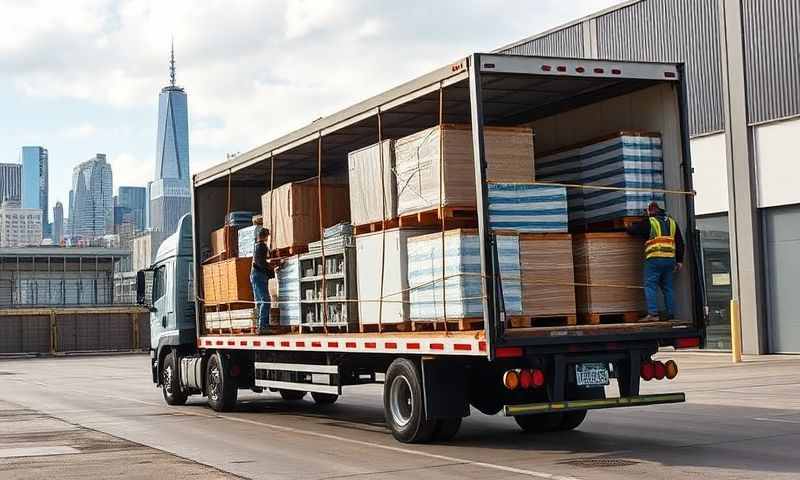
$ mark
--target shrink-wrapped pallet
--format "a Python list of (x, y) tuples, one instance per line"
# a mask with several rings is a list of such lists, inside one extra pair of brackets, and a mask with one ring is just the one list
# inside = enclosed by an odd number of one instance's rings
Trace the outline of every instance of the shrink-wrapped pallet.
[[(398, 192), (397, 209), (399, 216), (428, 210), (439, 207), (440, 189), (440, 169), (444, 172), (441, 188), (442, 205), (452, 207), (474, 207), (476, 203), (476, 193), (473, 154), (472, 132), (470, 126), (447, 124), (430, 128), (397, 140), (394, 145)], [(519, 127), (486, 127), (484, 131), (487, 166), (487, 177), (490, 181), (505, 182), (532, 182), (534, 178), (534, 158), (532, 129)]]
[(262, 227), (255, 225), (250, 225), (252, 226), (245, 227), (238, 230), (238, 257), (252, 257), (254, 253), (256, 234), (256, 230)]
[(293, 256), (284, 260), (283, 265), (277, 270), (278, 298), (280, 313), (280, 324), (284, 326), (293, 325), (299, 325), (301, 320), (300, 297), (300, 283), (299, 260), (297, 256)]
[(252, 259), (235, 257), (230, 259), (202, 265), (204, 305), (209, 306), (220, 305), (244, 302), (253, 302), (253, 294), (249, 276)]
[(645, 311), (644, 294), (642, 287), (643, 277), (643, 240), (624, 233), (588, 233), (573, 236), (573, 246), (575, 277), (575, 283), (593, 286), (576, 286), (577, 309), (579, 313), (620, 313)]
[(628, 188), (633, 190), (609, 190), (569, 188), (570, 223), (594, 223), (629, 216), (639, 216), (651, 201), (657, 201), (663, 206), (664, 194), (646, 190), (651, 189), (664, 190), (664, 182), (661, 138), (659, 134), (624, 131), (569, 147), (541, 157), (537, 161), (538, 180), (585, 185)]
[(567, 197), (566, 188), (539, 184), (503, 183), (492, 183), (488, 185), (489, 211), (489, 220), (491, 228), (497, 230), (511, 230), (519, 232), (566, 232), (568, 228)]
[[(383, 140), (380, 150), (377, 143), (348, 154), (351, 221), (353, 225), (361, 225), (391, 219), (397, 216), (397, 185), (394, 170), (394, 140)], [(383, 186), (380, 184), (383, 177)]]
[[(288, 183), (262, 195), (263, 219), (263, 226), (270, 230), (272, 237), (272, 249), (280, 249), (290, 247), (305, 246), (309, 243), (320, 239), (319, 191), (316, 177), (302, 182)], [(349, 198), (347, 186), (327, 184), (323, 183), (321, 191), (323, 203), (323, 227), (329, 227), (349, 219)]]
[[(447, 319), (456, 319), (483, 316), (479, 237), (474, 230), (455, 229), (444, 232), (444, 255), (442, 251), (442, 232), (408, 238), (408, 282), (410, 290), (410, 320), (443, 320), (446, 312)], [(498, 235), (498, 255), (506, 314), (521, 313), (521, 295), (518, 236), (514, 235)]]
[(571, 235), (564, 233), (522, 233), (519, 237), (520, 263), (522, 278), (522, 303), (523, 315), (527, 317), (572, 315), (576, 313), (573, 260), (573, 248)]

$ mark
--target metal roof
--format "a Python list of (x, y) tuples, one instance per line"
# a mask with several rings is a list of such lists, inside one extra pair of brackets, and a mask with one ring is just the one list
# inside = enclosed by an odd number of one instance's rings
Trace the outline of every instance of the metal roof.
[(45, 246), (41, 247), (28, 247), (0, 248), (0, 257), (99, 257), (126, 257), (131, 255), (130, 251), (124, 249), (116, 248), (84, 247), (62, 247)]

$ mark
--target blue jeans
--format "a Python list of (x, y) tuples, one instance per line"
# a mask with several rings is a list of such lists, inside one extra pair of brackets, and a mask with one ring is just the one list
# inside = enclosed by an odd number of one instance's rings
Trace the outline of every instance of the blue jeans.
[(658, 301), (658, 291), (659, 287), (663, 293), (667, 316), (674, 315), (673, 279), (676, 262), (674, 258), (652, 258), (645, 260), (644, 273), (645, 294), (648, 314), (656, 316), (659, 314)]
[(268, 291), (268, 278), (266, 273), (253, 269), (251, 269), (250, 278), (257, 310), (258, 310), (258, 325), (260, 329), (265, 329), (269, 328), (270, 299)]

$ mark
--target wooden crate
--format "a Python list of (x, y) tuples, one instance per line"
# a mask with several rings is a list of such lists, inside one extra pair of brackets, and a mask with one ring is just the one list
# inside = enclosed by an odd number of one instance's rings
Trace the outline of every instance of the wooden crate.
[(206, 306), (230, 304), (240, 302), (254, 302), (249, 276), (252, 260), (248, 257), (243, 258), (235, 258), (202, 265), (204, 301)]
[(604, 314), (646, 311), (643, 288), (643, 240), (624, 233), (609, 233), (578, 234), (573, 236), (573, 249), (575, 265), (575, 279), (577, 284), (587, 284), (592, 286), (576, 286), (577, 311), (582, 314)]
[(226, 226), (225, 227), (212, 231), (210, 240), (212, 252), (212, 257), (217, 257), (221, 259), (225, 259), (235, 257), (238, 251), (238, 236), (237, 231), (234, 227)]
[[(262, 195), (263, 226), (270, 230), (272, 237), (272, 249), (286, 251), (291, 255), (298, 253), (300, 248), (320, 239), (319, 189), (316, 178), (302, 182), (288, 183)], [(323, 207), (323, 227), (329, 227), (350, 219), (348, 186), (342, 185), (323, 184), (321, 191)]]
[(561, 316), (574, 319), (576, 308), (574, 280), (572, 235), (564, 233), (521, 233), (519, 237), (523, 317), (546, 317)]

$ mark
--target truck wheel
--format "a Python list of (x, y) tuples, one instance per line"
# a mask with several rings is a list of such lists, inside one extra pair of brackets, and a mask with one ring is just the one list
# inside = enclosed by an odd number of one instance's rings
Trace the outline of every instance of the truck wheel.
[(302, 400), (305, 396), (307, 392), (302, 391), (290, 390), (278, 390), (282, 398), (287, 401), (297, 401)]
[(214, 410), (220, 412), (230, 411), (234, 409), (237, 401), (238, 389), (230, 375), (227, 363), (219, 353), (215, 353), (209, 359), (206, 371), (206, 388), (209, 406)]
[(177, 366), (178, 362), (176, 352), (173, 350), (165, 356), (161, 366), (160, 377), (163, 396), (168, 405), (184, 405), (187, 399), (188, 395), (181, 389)]
[(386, 419), (394, 437), (399, 441), (405, 443), (417, 443), (429, 441), (432, 437), (437, 422), (426, 418), (424, 410), (422, 379), (417, 365), (408, 359), (400, 358), (393, 361), (386, 373), (384, 388), (384, 408)]
[(311, 392), (311, 395), (315, 403), (319, 404), (324, 405), (332, 404), (336, 402), (339, 396), (340, 395), (334, 394), (315, 392)]
[[(559, 431), (567, 431), (575, 429), (584, 421), (587, 416), (587, 410), (577, 410), (563, 413), (564, 417), (561, 424), (558, 428)], [(592, 388), (577, 391), (575, 397), (582, 400), (605, 399), (605, 392), (603, 388)]]
[(433, 435), (433, 440), (439, 442), (446, 442), (452, 439), (458, 432), (462, 423), (462, 418), (450, 418), (446, 419), (441, 419), (437, 420), (435, 429)]
[(521, 415), (514, 417), (518, 425), (527, 433), (542, 433), (551, 432), (559, 429), (563, 421), (563, 413), (542, 413), (544, 414)]

